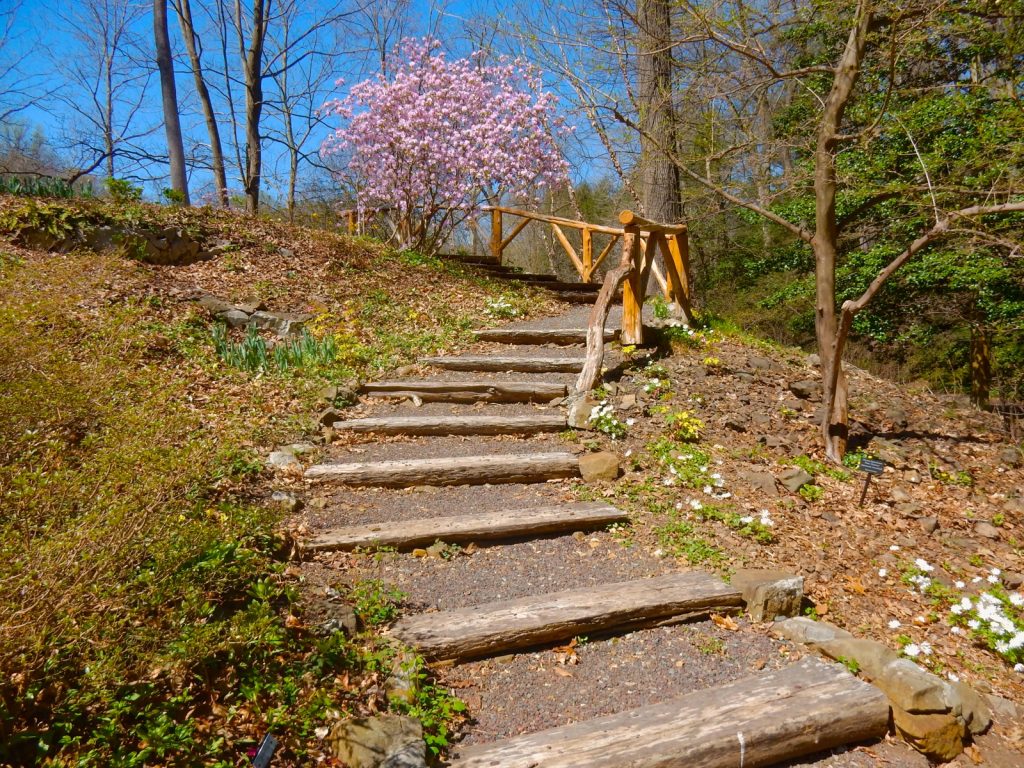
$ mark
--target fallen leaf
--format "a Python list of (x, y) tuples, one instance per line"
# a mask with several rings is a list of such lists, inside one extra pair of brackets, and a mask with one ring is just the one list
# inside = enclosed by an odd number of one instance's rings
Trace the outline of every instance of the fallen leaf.
[(739, 631), (739, 624), (730, 616), (724, 616), (716, 614), (712, 614), (711, 617), (712, 622), (717, 626), (728, 631)]
[(553, 671), (558, 675), (565, 677), (573, 677), (573, 673), (563, 667), (553, 667)]

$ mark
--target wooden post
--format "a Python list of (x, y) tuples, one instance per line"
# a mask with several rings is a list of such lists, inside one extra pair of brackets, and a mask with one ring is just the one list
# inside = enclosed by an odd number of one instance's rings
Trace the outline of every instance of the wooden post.
[[(679, 280), (678, 289), (688, 306), (691, 302), (691, 290), (689, 274), (689, 260), (688, 233), (684, 232), (680, 235), (669, 235), (667, 239), (669, 254), (675, 268)], [(678, 296), (675, 300), (682, 304)]]
[(502, 259), (502, 212), (494, 208), (491, 212), (491, 254), (500, 266)]
[(583, 273), (582, 278), (584, 283), (590, 283), (592, 274), (594, 269), (593, 260), (593, 234), (590, 228), (585, 227), (582, 231), (582, 245)]
[(620, 340), (623, 345), (643, 344), (642, 312), (643, 294), (640, 278), (642, 263), (639, 228), (627, 227), (623, 237), (623, 260), (631, 265), (630, 272), (623, 285), (623, 310)]
[(346, 212), (348, 232), (350, 236), (356, 235), (356, 211), (350, 210)]

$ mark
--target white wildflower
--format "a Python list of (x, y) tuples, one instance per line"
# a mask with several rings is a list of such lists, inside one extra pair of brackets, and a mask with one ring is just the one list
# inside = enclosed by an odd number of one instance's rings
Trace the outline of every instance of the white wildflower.
[(935, 569), (928, 562), (921, 558), (917, 558), (915, 561), (915, 565), (922, 571), (927, 573), (932, 571)]
[(891, 629), (897, 629), (901, 627), (901, 623), (898, 619), (893, 619), (888, 622), (888, 627)]
[(878, 574), (879, 578), (885, 578), (888, 574), (888, 572), (886, 568), (881, 568), (878, 570)]
[(903, 653), (910, 658), (914, 658), (920, 655), (921, 649), (916, 643), (910, 643), (903, 648)]
[(957, 580), (954, 584), (954, 586), (958, 589), (962, 589), (966, 586), (964, 582), (963, 581)]
[(889, 550), (895, 552), (900, 550), (900, 549), (899, 545), (898, 545), (892, 544), (894, 545), (890, 545)]

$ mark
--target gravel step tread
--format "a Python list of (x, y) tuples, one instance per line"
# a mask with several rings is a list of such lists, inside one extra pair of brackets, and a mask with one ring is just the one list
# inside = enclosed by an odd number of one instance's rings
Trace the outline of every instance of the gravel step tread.
[(578, 504), (504, 510), (447, 517), (437, 517), (349, 526), (324, 532), (302, 545), (303, 550), (311, 552), (354, 549), (358, 547), (388, 546), (403, 550), (429, 545), (439, 540), (449, 543), (465, 543), (544, 535), (559, 532), (588, 530), (628, 519), (627, 513), (609, 505), (593, 503)]
[(541, 645), (599, 631), (619, 631), (657, 624), (669, 619), (695, 616), (742, 606), (741, 593), (713, 575), (700, 572), (682, 572), (656, 577), (523, 597), (450, 611), (421, 614), (403, 618), (392, 627), (391, 633), (400, 640), (415, 647), (427, 658), (460, 660), (478, 658)]
[(392, 435), (478, 435), (531, 434), (543, 432), (560, 432), (567, 428), (566, 416), (558, 413), (537, 413), (525, 415), (454, 414), (444, 415), (394, 415), (356, 419), (334, 422), (333, 427), (338, 431)]
[(551, 381), (497, 381), (492, 379), (405, 380), (373, 382), (365, 384), (359, 389), (362, 395), (383, 398), (410, 398), (414, 395), (423, 401), (462, 402), (548, 402), (553, 399), (566, 396), (568, 391), (566, 383)]
[(556, 768), (578, 766), (649, 768), (668, 766), (700, 766), (704, 768), (731, 768), (737, 765), (770, 765), (841, 745), (886, 735), (890, 711), (884, 693), (855, 677), (840, 666), (807, 658), (789, 667), (697, 692), (676, 700), (513, 738), (502, 742), (468, 748), (451, 764), (453, 768), (482, 768), (486, 766)]
[[(501, 328), (476, 331), (476, 337), (478, 341), (492, 342), (504, 344), (545, 344), (578, 345), (586, 343), (587, 331), (585, 327), (559, 329)], [(606, 327), (604, 337), (606, 342), (611, 342), (618, 338), (619, 330)]]

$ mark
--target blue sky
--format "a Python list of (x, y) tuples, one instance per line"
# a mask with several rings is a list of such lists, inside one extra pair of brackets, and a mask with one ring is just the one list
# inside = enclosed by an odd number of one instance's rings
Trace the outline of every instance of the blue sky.
[[(63, 144), (85, 122), (69, 104), (87, 105), (88, 94), (68, 87), (60, 68), (72, 66), (82, 44), (68, 33), (56, 12), (62, 10), (66, 13), (78, 3), (55, 0), (22, 0), (12, 43), (0, 51), (0, 56), (18, 58), (22, 82), (32, 82), (41, 92), (58, 90), (64, 100), (50, 96), (19, 115), (20, 120), (40, 127), (56, 146)], [(465, 20), (481, 15), (494, 16), (506, 4), (492, 0), (452, 0), (447, 3), (413, 0), (408, 29), (409, 34), (419, 35), (435, 29), (453, 54), (466, 54), (472, 46), (465, 33)], [(173, 48), (182, 54), (176, 65), (178, 96), (187, 144), (198, 146), (206, 143), (207, 137), (194, 95), (194, 85), (181, 42), (176, 16), (172, 9), (169, 20)], [(132, 127), (151, 132), (137, 143), (158, 152), (164, 143), (158, 82), (154, 73), (148, 84), (148, 89), (134, 120)], [(265, 193), (277, 197), (283, 194), (284, 155), (279, 145), (265, 141)], [(336, 76), (352, 82), (367, 74), (364, 55), (353, 54), (338, 62)], [(152, 44), (152, 17), (148, 2), (142, 2), (141, 14), (131, 28), (148, 49)], [(125, 175), (160, 177), (164, 173), (159, 164), (148, 162), (137, 168), (125, 166)], [(209, 173), (197, 168), (192, 171), (189, 185), (198, 193), (209, 184)], [(137, 98), (141, 82), (124, 90), (125, 112)], [(306, 149), (317, 147), (329, 129), (321, 125), (311, 135)], [(167, 184), (163, 178), (153, 178), (146, 185), (147, 195), (155, 195)], [(264, 121), (264, 133), (276, 132), (280, 127), (272, 113)], [(222, 119), (222, 141), (229, 142), (228, 120)], [(192, 0), (194, 14), (199, 25), (201, 0)], [(321, 97), (342, 95), (333, 88), (323, 90)], [(235, 151), (225, 146), (230, 171)], [(237, 171), (228, 186), (238, 189)], [(0, 0), (0, 7), (10, 4), (18, 0)], [(269, 93), (274, 88), (268, 81), (264, 87)], [(226, 113), (226, 102), (217, 106)]]

